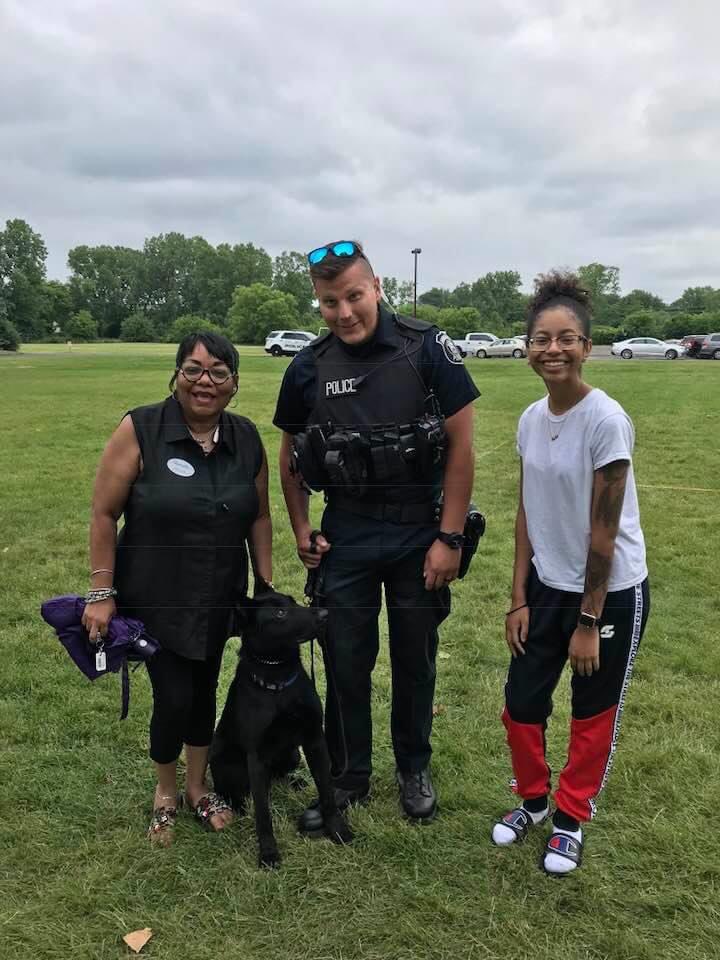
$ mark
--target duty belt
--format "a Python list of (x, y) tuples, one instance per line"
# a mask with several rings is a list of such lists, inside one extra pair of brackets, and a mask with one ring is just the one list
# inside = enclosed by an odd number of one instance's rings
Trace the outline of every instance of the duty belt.
[(414, 503), (376, 503), (361, 501), (334, 493), (328, 500), (328, 505), (356, 515), (397, 523), (407, 523), (430, 524), (439, 522), (440, 508), (436, 502)]

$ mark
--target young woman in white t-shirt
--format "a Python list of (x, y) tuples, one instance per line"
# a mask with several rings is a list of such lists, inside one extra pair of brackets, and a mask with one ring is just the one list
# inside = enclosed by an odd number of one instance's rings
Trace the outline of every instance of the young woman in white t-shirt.
[(581, 865), (583, 844), (582, 823), (593, 817), (597, 795), (605, 785), (613, 758), (626, 691), (649, 610), (647, 571), (632, 464), (634, 437), (633, 423), (618, 403), (582, 379), (583, 365), (592, 347), (590, 298), (573, 274), (552, 273), (538, 278), (528, 314), (528, 355), (530, 366), (544, 380), (548, 395), (525, 409), (517, 428), (522, 477), (515, 532), (515, 560), (510, 610), (506, 617), (506, 638), (512, 657), (506, 685), (503, 718), (511, 754), (516, 790), (523, 802), (495, 823), (491, 839), (502, 847), (525, 839), (529, 829), (548, 819), (551, 772), (545, 759), (545, 730), (552, 708), (552, 695), (568, 658), (572, 669), (572, 718), (567, 762), (557, 781), (551, 832), (540, 862), (547, 874), (564, 875)]

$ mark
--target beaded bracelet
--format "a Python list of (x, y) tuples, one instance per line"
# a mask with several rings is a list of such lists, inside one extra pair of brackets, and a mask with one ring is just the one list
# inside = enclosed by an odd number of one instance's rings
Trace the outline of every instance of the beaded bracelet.
[(117, 596), (117, 590), (112, 587), (88, 590), (85, 600), (86, 604), (90, 604), (107, 600)]

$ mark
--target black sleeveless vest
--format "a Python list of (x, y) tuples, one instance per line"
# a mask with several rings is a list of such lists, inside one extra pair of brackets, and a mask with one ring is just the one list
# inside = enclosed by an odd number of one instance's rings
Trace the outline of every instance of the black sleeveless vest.
[(248, 578), (246, 539), (259, 511), (255, 479), (263, 460), (262, 446), (255, 426), (247, 418), (223, 412), (220, 419), (220, 440), (213, 452), (206, 457), (189, 434), (179, 403), (171, 396), (162, 403), (136, 408), (130, 412), (142, 457), (143, 469), (131, 487), (124, 509), (124, 526), (118, 537), (115, 584), (117, 588), (119, 613), (139, 618), (163, 647), (190, 659), (203, 659), (216, 653), (230, 633), (235, 604), (246, 595)]

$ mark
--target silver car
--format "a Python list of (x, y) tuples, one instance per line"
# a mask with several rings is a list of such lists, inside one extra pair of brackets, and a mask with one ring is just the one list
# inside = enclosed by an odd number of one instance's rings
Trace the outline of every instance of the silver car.
[(626, 359), (631, 359), (635, 357), (662, 357), (671, 361), (685, 354), (685, 348), (679, 344), (666, 342), (652, 337), (635, 337), (611, 344), (611, 354)]
[(484, 344), (477, 349), (476, 356), (482, 359), (495, 356), (521, 358), (527, 355), (527, 351), (525, 341), (520, 338), (504, 338), (498, 339), (491, 343)]

